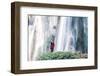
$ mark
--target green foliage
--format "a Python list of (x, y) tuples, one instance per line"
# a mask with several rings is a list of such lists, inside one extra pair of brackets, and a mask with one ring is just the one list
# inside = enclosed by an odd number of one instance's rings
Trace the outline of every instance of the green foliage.
[(76, 59), (80, 58), (80, 54), (78, 53), (66, 52), (47, 52), (49, 53), (44, 53), (40, 56), (39, 56), (38, 60), (53, 60), (66, 59)]

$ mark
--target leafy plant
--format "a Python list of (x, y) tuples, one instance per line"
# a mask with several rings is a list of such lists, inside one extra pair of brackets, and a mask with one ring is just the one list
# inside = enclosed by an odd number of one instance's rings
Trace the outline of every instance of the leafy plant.
[(53, 60), (66, 59), (76, 59), (80, 58), (80, 54), (79, 53), (67, 52), (46, 52), (48, 53), (43, 53), (43, 54), (39, 56), (38, 60)]

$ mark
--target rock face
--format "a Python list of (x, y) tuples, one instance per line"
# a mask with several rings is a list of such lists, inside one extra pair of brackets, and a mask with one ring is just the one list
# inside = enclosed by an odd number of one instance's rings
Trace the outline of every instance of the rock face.
[[(79, 51), (83, 53), (87, 53), (88, 51), (88, 24), (87, 22), (88, 18), (86, 17), (74, 17), (70, 16), (66, 17), (58, 16), (36, 16), (32, 15), (28, 17), (28, 22), (29, 38), (29, 47), (28, 51), (29, 53), (28, 57), (29, 55), (29, 60), (36, 60), (36, 59), (38, 56), (39, 55), (46, 52), (50, 52), (53, 51), (51, 52), (60, 51), (70, 51), (74, 52)], [(53, 46), (53, 48), (52, 49), (49, 47)]]

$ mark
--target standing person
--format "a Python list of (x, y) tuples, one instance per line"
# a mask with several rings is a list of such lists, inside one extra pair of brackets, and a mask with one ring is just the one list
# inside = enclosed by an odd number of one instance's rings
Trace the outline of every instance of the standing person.
[(54, 41), (53, 43), (52, 41), (50, 47), (52, 53), (54, 50), (54, 45), (55, 47)]
[(56, 30), (56, 26), (53, 26), (52, 30), (53, 28), (52, 32), (52, 34), (51, 38), (52, 36), (50, 46), (50, 51), (53, 52), (54, 51), (55, 43), (54, 43)]
[(54, 50), (55, 45), (54, 41), (55, 37), (53, 36), (52, 35), (52, 40), (50, 45), (50, 49), (52, 53)]

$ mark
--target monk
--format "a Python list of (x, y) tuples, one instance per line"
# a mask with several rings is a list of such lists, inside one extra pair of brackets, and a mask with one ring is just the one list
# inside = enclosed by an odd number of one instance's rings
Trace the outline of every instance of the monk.
[(50, 47), (52, 53), (54, 50), (54, 45), (55, 47), (54, 41), (53, 43), (52, 41)]

